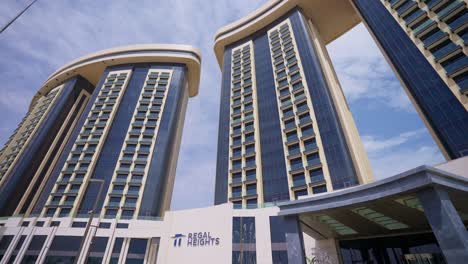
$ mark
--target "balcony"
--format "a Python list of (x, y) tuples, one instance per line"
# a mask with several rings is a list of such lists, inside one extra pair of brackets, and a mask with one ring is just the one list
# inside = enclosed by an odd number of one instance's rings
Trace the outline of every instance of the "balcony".
[(307, 104), (303, 104), (303, 105), (297, 107), (297, 113), (302, 113), (308, 111), (309, 111), (309, 109)]
[(251, 114), (246, 116), (245, 115), (243, 122), (246, 122), (254, 119), (253, 115)]
[(281, 103), (281, 109), (287, 108), (288, 106), (292, 105), (292, 101), (290, 100), (288, 100)]
[(242, 192), (233, 192), (231, 195), (231, 199), (238, 199), (242, 198)]
[(137, 196), (139, 194), (139, 190), (128, 190), (126, 194), (126, 195)]
[(133, 202), (125, 202), (123, 206), (121, 207), (128, 208), (136, 208), (137, 203)]
[(242, 178), (232, 178), (231, 185), (240, 185), (242, 182)]
[(302, 171), (304, 167), (303, 166), (302, 162), (298, 162), (298, 163), (291, 164), (290, 168), (291, 166), (291, 168), (290, 172), (292, 173), (293, 172)]
[(294, 83), (295, 83), (299, 80), (301, 79), (301, 74), (300, 76), (299, 72), (297, 73), (292, 76), (291, 77), (291, 81), (289, 82)]
[(405, 2), (405, 0), (391, 0), (389, 1), (391, 5), (391, 6), (393, 9), (398, 8), (401, 4)]
[(82, 183), (84, 179), (82, 178), (77, 178), (75, 177), (74, 179), (69, 182), (72, 183)]
[(295, 96), (295, 103), (297, 103), (305, 99), (307, 97), (303, 94), (299, 94), (301, 95)]
[(72, 207), (74, 205), (74, 201), (65, 201), (59, 206), (64, 207)]
[(289, 111), (283, 112), (283, 120), (288, 119), (295, 116), (294, 112), (291, 110)]
[(248, 177), (247, 175), (245, 182), (248, 183), (256, 182), (257, 180), (256, 175), (249, 175)]
[(257, 190), (255, 189), (253, 190), (247, 190), (246, 192), (246, 196), (256, 196), (257, 194)]
[(141, 184), (143, 180), (142, 178), (132, 178), (131, 180), (130, 178), (130, 183), (133, 184)]
[(283, 130), (288, 131), (289, 131), (296, 128), (296, 124), (293, 120), (293, 122), (286, 123), (285, 125), (285, 129)]
[(302, 91), (304, 87), (302, 82), (300, 82), (293, 85), (293, 93), (296, 93)]
[(426, 14), (426, 12), (425, 11), (421, 9), (417, 9), (416, 11), (410, 14), (404, 18), (405, 22), (408, 26), (410, 26), (414, 23), (421, 20)]
[(303, 187), (307, 185), (306, 181), (303, 177), (302, 175), (300, 179), (294, 179), (293, 177), (293, 186), (291, 187), (295, 188), (298, 188)]
[(252, 150), (247, 150), (244, 156), (248, 157), (253, 156), (256, 154), (255, 149), (250, 149)]
[(289, 159), (299, 156), (301, 153), (301, 151), (299, 147), (296, 148), (292, 149), (289, 149), (288, 152), (288, 159)]
[(325, 183), (325, 180), (323, 175), (319, 175), (311, 177), (311, 181), (310, 185), (319, 185)]
[(302, 131), (302, 135), (301, 139), (304, 139), (302, 140), (314, 137), (315, 135), (314, 131), (311, 129), (307, 129), (309, 130)]
[(409, 13), (410, 12), (415, 8), (417, 7), (417, 1), (411, 0), (409, 0), (407, 1), (399, 7), (396, 10), (399, 16), (402, 17)]
[(248, 112), (253, 111), (253, 106), (251, 105), (247, 106), (245, 106), (243, 111), (244, 113)]
[(460, 9), (466, 6), (466, 3), (463, 1), (455, 1), (449, 5), (439, 12), (437, 14), (440, 20), (444, 20), (450, 15), (455, 13), (457, 9)]
[(250, 168), (254, 168), (256, 165), (255, 161), (249, 161), (251, 162), (246, 162), (245, 168), (247, 169)]
[(465, 29), (467, 26), (468, 28), (468, 12), (465, 12), (464, 14), (456, 18), (449, 22), (448, 21), (448, 25), (451, 30), (451, 31), (456, 32)]
[(428, 0), (430, 1), (426, 1), (426, 4), (429, 9), (432, 10), (439, 6), (443, 3), (447, 1), (445, 0)]
[(455, 60), (449, 64), (444, 66), (444, 68), (446, 71), (448, 76), (452, 76), (456, 74), (465, 70), (468, 66), (468, 57), (463, 55), (460, 58)]
[(297, 134), (292, 135), (288, 136), (287, 137), (287, 144), (291, 144), (296, 142), (298, 141), (298, 137)]
[(252, 204), (247, 203), (246, 205), (246, 209), (254, 209), (258, 208), (258, 205), (255, 203), (250, 203)]
[(54, 207), (59, 205), (60, 203), (60, 201), (50, 201), (47, 206), (49, 206)]
[(450, 43), (448, 44), (434, 52), (433, 51), (433, 55), (436, 61), (440, 61), (459, 50), (461, 50), (461, 47), (457, 45), (452, 42), (448, 42)]
[(254, 131), (254, 126), (252, 125), (247, 125), (249, 126), (245, 126), (244, 132), (246, 133)]
[(430, 48), (430, 47), (448, 37), (448, 34), (440, 30), (438, 31), (427, 38), (423, 40), (424, 46), (426, 49)]
[(318, 150), (318, 147), (316, 142), (313, 143), (305, 144), (305, 151), (303, 152), (307, 153), (311, 153), (314, 152)]
[(126, 183), (127, 179), (123, 178), (118, 178), (114, 179), (113, 183), (122, 183), (120, 184)]
[(306, 117), (304, 117), (300, 118), (299, 123), (300, 127), (306, 126), (307, 125), (312, 124), (312, 120), (308, 114)]
[(315, 168), (322, 165), (321, 164), (321, 163), (319, 158), (314, 159), (310, 160), (307, 161), (308, 165), (307, 167), (308, 169), (311, 168)]
[(233, 164), (232, 167), (231, 171), (238, 171), (242, 169), (242, 164)]
[(255, 142), (255, 138), (252, 136), (250, 136), (246, 138), (245, 139), (243, 143), (245, 145), (247, 145)]
[(120, 202), (109, 202), (106, 206), (106, 207), (110, 208), (108, 207), (116, 208), (120, 207)]
[(113, 195), (122, 195), (123, 194), (123, 190), (114, 190), (116, 189), (112, 190), (110, 194)]

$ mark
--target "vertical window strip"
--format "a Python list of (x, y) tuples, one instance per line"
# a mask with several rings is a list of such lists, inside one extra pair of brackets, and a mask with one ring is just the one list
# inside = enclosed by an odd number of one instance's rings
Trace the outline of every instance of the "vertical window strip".
[[(466, 52), (463, 47), (464, 40), (460, 32), (465, 32), (466, 27), (462, 21), (466, 21), (467, 7), (466, 1), (461, 0), (441, 1), (440, 2), (434, 1), (430, 2), (421, 0), (417, 1), (397, 1), (394, 5), (388, 0), (381, 0), (381, 2), (403, 29), (408, 32), (409, 36), (417, 47), (434, 67), (441, 77), (460, 100), (461, 93), (466, 93), (466, 81), (464, 81), (467, 72), (463, 68), (466, 63)], [(413, 11), (402, 14), (402, 10), (413, 10)]]
[(238, 207), (257, 207), (257, 205), (262, 203), (261, 170), (260, 147), (258, 124), (257, 99), (255, 79), (253, 45), (252, 40), (233, 49), (231, 53), (231, 82), (230, 93), (231, 97), (230, 104), (230, 129), (229, 180), (230, 186), (228, 194), (230, 200)]
[[(121, 218), (132, 219), (138, 212), (141, 199), (150, 165), (151, 159), (159, 128), (160, 120), (162, 116), (168, 91), (171, 81), (173, 70), (154, 70), (150, 69), (148, 73), (130, 124), (128, 128), (125, 143), (121, 150), (118, 163), (113, 174), (113, 178), (107, 193), (105, 204), (106, 209), (102, 211), (103, 217)], [(131, 190), (130, 186), (139, 186), (138, 191)], [(114, 199), (119, 199), (119, 202), (115, 202)], [(124, 187), (113, 188), (116, 186), (122, 186)], [(124, 210), (130, 212), (124, 214)], [(125, 201), (121, 198), (125, 197)]]
[(312, 182), (309, 170), (322, 170), (321, 161), (318, 152), (318, 147), (316, 142), (312, 144), (305, 144), (305, 142), (315, 142), (315, 133), (313, 125), (315, 119), (312, 109), (312, 104), (304, 75), (291, 24), (289, 19), (288, 19), (268, 31), (271, 59), (274, 75), (278, 109), (282, 132), (284, 153), (290, 191), (290, 200), (297, 199), (297, 194), (313, 194), (313, 186), (316, 184), (325, 184), (325, 179), (318, 182)]
[(11, 170), (17, 159), (21, 155), (28, 144), (33, 134), (36, 133), (38, 126), (44, 119), (47, 113), (50, 111), (51, 107), (55, 102), (63, 88), (63, 84), (51, 90), (47, 95), (46, 95), (39, 98), (30, 111), (26, 115), (5, 146), (2, 150), (2, 154), (6, 154), (1, 158), (0, 169), (0, 186), (3, 182), (4, 178)]
[(95, 100), (86, 120), (74, 144), (73, 149), (69, 155), (51, 193), (42, 214), (48, 216), (58, 216), (62, 217), (72, 215), (78, 206), (80, 200), (83, 196), (83, 190), (87, 185), (86, 183), (91, 175), (100, 152), (117, 109), (131, 75), (131, 70), (125, 70), (123, 71), (114, 71), (109, 73), (104, 84), (101, 87), (98, 95)]

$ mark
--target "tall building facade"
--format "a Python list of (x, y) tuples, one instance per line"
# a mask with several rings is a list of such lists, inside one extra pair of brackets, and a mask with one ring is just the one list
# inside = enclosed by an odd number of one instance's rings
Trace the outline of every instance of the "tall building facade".
[(102, 51), (81, 58), (61, 68), (46, 81), (33, 100), (28, 113), (1, 152), (2, 172), (0, 186), (0, 211), (3, 216), (20, 215), (30, 215), (46, 217), (73, 217), (86, 216), (91, 211), (103, 218), (138, 219), (148, 217), (161, 217), (170, 205), (178, 154), (188, 98), (197, 95), (201, 60), (199, 51), (187, 46), (173, 45), (136, 45)]
[[(369, 163), (349, 109), (336, 76), (325, 46), (329, 40), (349, 28), (336, 28), (323, 30), (323, 25), (310, 21), (316, 12), (312, 3), (302, 3), (303, 7), (296, 5), (295, 1), (271, 1), (254, 13), (220, 30), (217, 34), (215, 42), (215, 51), (222, 70), (221, 101), (215, 198), (215, 204), (231, 201), (236, 207), (243, 208), (255, 207), (267, 203), (296, 199), (300, 196), (318, 194), (370, 182), (373, 178)], [(339, 13), (346, 12), (346, 7), (339, 6), (338, 1), (332, 1)], [(352, 21), (356, 20), (356, 16), (350, 16)]]
[(398, 76), (403, 86), (445, 157), (449, 160), (454, 159), (468, 155), (468, 79), (468, 13), (467, 2), (462, 0), (384, 0), (376, 1), (352, 0), (353, 5)]

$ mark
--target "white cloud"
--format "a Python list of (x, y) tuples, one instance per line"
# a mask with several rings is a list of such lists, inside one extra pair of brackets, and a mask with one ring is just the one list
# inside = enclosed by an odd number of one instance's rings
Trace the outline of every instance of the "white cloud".
[(435, 165), (445, 161), (439, 150), (434, 146), (422, 146), (417, 148), (405, 148), (386, 153), (385, 155), (375, 156), (371, 156), (370, 158), (376, 179), (382, 179), (414, 168), (423, 165)]
[(384, 139), (378, 138), (373, 136), (365, 135), (361, 137), (365, 148), (368, 153), (374, 153), (380, 151), (385, 151), (395, 147), (397, 147), (408, 142), (408, 141), (416, 138), (426, 133), (426, 129), (421, 129), (405, 132), (393, 137), (388, 138)]
[(364, 26), (361, 24), (327, 46), (338, 76), (347, 99), (352, 103), (370, 99), (375, 103), (381, 104), (393, 109), (411, 112), (414, 110), (401, 85), (385, 59)]
[(426, 128), (421, 128), (414, 130), (404, 132), (394, 136), (386, 137), (366, 135), (362, 136), (363, 143), (374, 171), (374, 175), (379, 179), (389, 177), (421, 165), (434, 165), (443, 162), (444, 158), (437, 147), (434, 142), (430, 141), (420, 140), (428, 136)]

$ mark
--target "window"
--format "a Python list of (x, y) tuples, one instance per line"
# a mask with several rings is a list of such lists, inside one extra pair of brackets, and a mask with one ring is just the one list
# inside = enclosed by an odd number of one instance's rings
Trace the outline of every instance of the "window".
[(10, 235), (6, 235), (2, 237), (0, 241), (0, 260), (2, 259), (12, 240), (14, 236)]
[(323, 186), (317, 186), (312, 188), (313, 193), (316, 194), (327, 192), (327, 190), (326, 185), (321, 185)]
[(308, 194), (307, 189), (302, 189), (304, 190), (298, 190), (294, 192), (294, 195), (296, 200), (301, 196), (307, 196)]
[(46, 211), (46, 216), (50, 217), (54, 215), (56, 210), (56, 208), (48, 208)]
[(120, 203), (121, 199), (121, 197), (110, 197), (109, 202), (112, 203)]
[(105, 252), (108, 241), (108, 237), (94, 237), (89, 249), (89, 255), (87, 260), (86, 263), (100, 263), (103, 261), (103, 257)]
[(105, 214), (107, 218), (112, 218), (116, 216), (117, 214), (117, 210), (115, 209), (107, 209)]
[(111, 225), (111, 223), (102, 222), (100, 223), (99, 224), (99, 228), (106, 229), (110, 229)]
[(46, 256), (45, 263), (73, 263), (78, 256), (79, 252), (78, 252), (82, 238), (81, 236), (55, 236), (49, 249)]
[(250, 263), (256, 263), (256, 244), (255, 217), (233, 217), (232, 244), (233, 242), (232, 262), (233, 264)]
[(148, 239), (141, 239), (133, 238), (130, 240), (130, 244), (128, 250), (126, 261), (126, 263), (144, 263), (148, 241)]
[(59, 217), (64, 217), (69, 216), (71, 210), (69, 209), (71, 208), (63, 208), (60, 210)]
[[(22, 263), (35, 263), (38, 257), (47, 238), (47, 236), (45, 235), (34, 235), (29, 244), (21, 262)], [(52, 222), (51, 225), (52, 227)]]
[(87, 223), (88, 222), (72, 222), (72, 227), (75, 228), (85, 228)]
[(149, 152), (150, 150), (150, 146), (148, 145), (140, 145), (139, 150), (140, 151)]
[(10, 256), (10, 260), (9, 258), (8, 263), (13, 263), (15, 261), (16, 257), (18, 254), (27, 236), (26, 235), (22, 235), (16, 244), (13, 251)]
[(112, 251), (110, 262), (112, 264), (117, 264), (119, 259), (120, 254), (122, 249), (123, 242), (123, 238), (116, 238), (114, 242), (114, 245)]
[(116, 228), (123, 229), (127, 229), (129, 226), (129, 224), (127, 223), (117, 223)]

